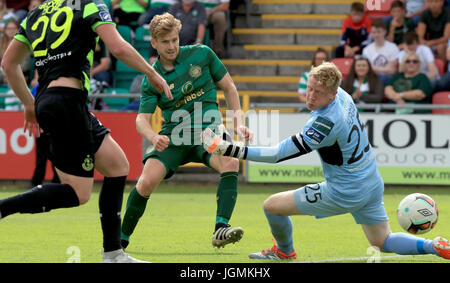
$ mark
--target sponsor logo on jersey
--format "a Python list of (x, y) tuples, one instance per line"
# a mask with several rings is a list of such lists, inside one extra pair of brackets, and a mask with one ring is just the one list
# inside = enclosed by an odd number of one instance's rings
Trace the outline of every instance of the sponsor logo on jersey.
[(102, 21), (109, 22), (113, 21), (112, 20), (110, 13), (107, 11), (101, 11), (100, 13), (99, 11), (100, 18), (101, 16)]
[(313, 121), (312, 127), (326, 136), (329, 135), (329, 134), (334, 126), (334, 123), (325, 118), (319, 116), (314, 122)]
[(52, 0), (52, 1), (39, 5), (39, 9), (43, 10), (42, 15), (51, 14), (58, 10), (61, 6), (63, 4), (64, 0)]
[(186, 104), (191, 101), (195, 100), (195, 99), (200, 97), (205, 93), (203, 89), (200, 89), (200, 90), (196, 92), (186, 96), (184, 96), (184, 98), (178, 102), (177, 101), (176, 107), (178, 108), (185, 104)]
[(189, 75), (193, 78), (195, 79), (196, 78), (200, 77), (202, 73), (201, 67), (196, 65), (193, 66), (191, 63), (191, 67), (189, 71)]
[(313, 142), (320, 144), (326, 136), (321, 133), (314, 128), (312, 127), (311, 127), (305, 132), (306, 136), (310, 138), (312, 141)]
[(187, 81), (182, 87), (181, 90), (184, 95), (188, 95), (189, 94), (194, 90), (194, 86), (192, 82), (191, 81)]

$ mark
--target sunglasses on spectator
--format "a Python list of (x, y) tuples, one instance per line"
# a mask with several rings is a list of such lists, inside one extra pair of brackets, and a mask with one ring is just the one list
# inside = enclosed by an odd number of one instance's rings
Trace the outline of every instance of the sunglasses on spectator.
[(405, 63), (410, 64), (408, 63), (413, 63), (416, 64), (420, 62), (417, 60), (406, 60)]

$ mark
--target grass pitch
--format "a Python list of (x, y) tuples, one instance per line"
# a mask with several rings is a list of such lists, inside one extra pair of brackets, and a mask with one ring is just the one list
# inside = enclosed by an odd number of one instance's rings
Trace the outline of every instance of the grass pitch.
[[(158, 263), (249, 263), (262, 262), (248, 259), (247, 255), (272, 246), (272, 236), (262, 210), (263, 201), (270, 195), (276, 192), (298, 188), (296, 184), (278, 185), (240, 185), (238, 199), (230, 225), (243, 227), (245, 231), (244, 238), (238, 243), (218, 250), (211, 247), (211, 238), (215, 222), (216, 200), (216, 184), (207, 185), (199, 184), (176, 185), (162, 184), (150, 198), (146, 211), (132, 236), (127, 252), (136, 258)], [(55, 210), (48, 213), (38, 214), (15, 214), (0, 220), (0, 263), (12, 262), (17, 263), (46, 262), (72, 262), (93, 263), (101, 261), (102, 236), (98, 212), (98, 185), (87, 204), (76, 208)], [(292, 216), (294, 228), (294, 242), (298, 255), (298, 262), (357, 262), (361, 263), (373, 261), (388, 262), (447, 262), (436, 256), (402, 256), (381, 253), (379, 259), (370, 247), (359, 225), (355, 224), (351, 215), (347, 214), (318, 220), (310, 216)], [(423, 237), (431, 239), (437, 236), (450, 237), (450, 188), (398, 188), (386, 187), (384, 201), (390, 221), (391, 229), (395, 232), (402, 231), (396, 219), (396, 208), (401, 199), (408, 194), (415, 192), (423, 192), (433, 197), (439, 207), (439, 219), (435, 228)], [(0, 185), (0, 199), (24, 192), (15, 185)], [(125, 190), (123, 213), (131, 184)]]

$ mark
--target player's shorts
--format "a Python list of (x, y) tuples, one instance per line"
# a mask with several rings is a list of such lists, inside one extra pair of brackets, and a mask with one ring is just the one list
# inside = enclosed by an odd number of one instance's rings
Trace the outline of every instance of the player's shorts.
[(144, 165), (148, 158), (153, 158), (158, 160), (162, 162), (166, 169), (166, 174), (165, 179), (169, 178), (178, 170), (179, 166), (189, 163), (189, 162), (202, 163), (208, 167), (211, 167), (209, 162), (211, 157), (211, 154), (204, 150), (203, 145), (173, 145), (171, 142), (168, 147), (161, 152), (159, 152), (153, 148), (153, 145), (150, 145), (143, 157), (143, 161)]
[(357, 224), (374, 225), (389, 219), (385, 210), (383, 200), (383, 188), (373, 190), (373, 193), (369, 194), (361, 201), (359, 201), (351, 205), (340, 205), (330, 194), (326, 182), (315, 184), (307, 185), (294, 191), (294, 198), (297, 207), (302, 214), (315, 216), (317, 218), (322, 218), (349, 213), (353, 216)]
[(89, 112), (86, 102), (87, 100), (87, 93), (78, 89), (63, 87), (53, 87), (47, 89), (38, 95), (35, 104), (36, 117), (41, 128), (48, 134), (50, 146), (49, 153), (49, 158), (55, 167), (64, 172), (73, 175), (83, 177), (93, 177), (94, 171), (95, 154), (99, 148), (105, 136), (110, 130), (105, 128), (92, 113)]

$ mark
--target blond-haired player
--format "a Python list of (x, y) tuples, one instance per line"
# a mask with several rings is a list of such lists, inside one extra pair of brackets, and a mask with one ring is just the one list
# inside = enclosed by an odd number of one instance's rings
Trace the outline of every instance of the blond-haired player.
[(242, 159), (270, 163), (275, 163), (300, 156), (315, 150), (320, 154), (325, 181), (317, 184), (307, 185), (298, 189), (274, 194), (265, 201), (263, 208), (276, 243), (272, 248), (248, 255), (254, 259), (296, 259), (297, 255), (293, 244), (291, 215), (310, 215), (320, 218), (349, 213), (354, 217), (356, 223), (360, 224), (370, 244), (385, 252), (391, 252), (401, 254), (434, 254), (450, 259), (450, 242), (440, 237), (433, 240), (428, 240), (404, 233), (391, 233), (383, 201), (384, 183), (378, 171), (372, 149), (352, 97), (339, 87), (342, 76), (337, 67), (332, 63), (327, 62), (312, 68), (308, 78), (306, 97), (306, 104), (311, 113), (311, 118), (300, 132), (284, 140), (274, 147), (239, 147), (222, 140), (208, 129), (203, 132), (202, 136), (205, 149), (214, 154), (232, 155)]
[[(202, 130), (210, 126), (217, 128), (221, 125), (221, 114), (218, 109), (217, 100), (217, 88), (220, 87), (224, 92), (228, 107), (232, 112), (239, 113), (240, 107), (238, 92), (226, 68), (211, 49), (204, 45), (198, 45), (179, 46), (179, 34), (181, 27), (181, 22), (168, 13), (154, 17), (150, 24), (151, 42), (153, 47), (158, 51), (159, 57), (153, 65), (155, 69), (167, 82), (171, 88), (173, 100), (169, 100), (158, 91), (145, 79), (142, 84), (142, 93), (140, 107), (136, 122), (138, 132), (152, 144), (143, 157), (144, 166), (143, 171), (135, 187), (131, 192), (127, 202), (127, 207), (122, 226), (122, 246), (128, 245), (129, 239), (146, 207), (149, 197), (163, 179), (168, 179), (176, 172), (180, 165), (191, 162), (202, 163), (220, 173), (221, 177), (217, 192), (217, 209), (215, 225), (212, 241), (213, 246), (220, 247), (239, 241), (243, 234), (243, 229), (239, 227), (232, 228), (228, 223), (232, 215), (238, 194), (237, 189), (239, 164), (238, 160), (228, 157), (212, 155), (204, 150), (199, 138)], [(150, 121), (157, 106), (161, 109), (165, 122), (161, 131), (157, 133), (152, 129)], [(251, 135), (250, 131), (242, 125), (241, 119), (236, 114), (234, 124), (235, 131), (248, 139)]]

